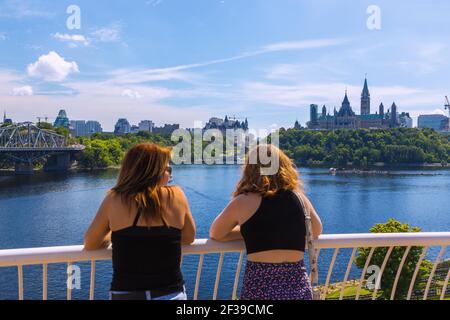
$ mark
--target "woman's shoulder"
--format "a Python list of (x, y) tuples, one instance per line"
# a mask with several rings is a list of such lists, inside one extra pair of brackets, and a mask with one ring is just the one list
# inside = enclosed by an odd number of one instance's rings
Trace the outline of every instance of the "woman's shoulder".
[(187, 205), (188, 201), (187, 197), (182, 187), (175, 185), (171, 186), (166, 186), (162, 188), (163, 193), (163, 197), (167, 200), (178, 204), (182, 204)]
[(185, 193), (182, 187), (177, 185), (172, 185), (168, 186), (165, 186), (162, 188), (163, 192), (177, 196), (181, 196), (185, 197)]
[(256, 193), (246, 193), (237, 196), (233, 199), (231, 203), (234, 207), (238, 207), (243, 209), (246, 208), (250, 208), (250, 212), (253, 208), (258, 207), (261, 203), (263, 198), (260, 194)]
[(117, 193), (113, 190), (109, 190), (106, 194), (103, 203), (107, 206), (113, 206), (117, 204), (117, 203), (121, 203), (123, 200), (120, 194)]
[(237, 202), (243, 202), (255, 200), (259, 200), (263, 197), (259, 194), (257, 193), (243, 193), (245, 194), (241, 194), (235, 197), (233, 200)]

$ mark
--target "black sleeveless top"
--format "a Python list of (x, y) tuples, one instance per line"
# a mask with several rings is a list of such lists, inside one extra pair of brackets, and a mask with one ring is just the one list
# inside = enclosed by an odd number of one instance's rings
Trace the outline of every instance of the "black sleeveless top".
[(246, 223), (241, 226), (241, 233), (245, 241), (247, 250), (247, 254), (252, 254), (266, 251), (277, 250), (292, 250), (305, 252), (306, 242), (306, 233), (305, 216), (303, 208), (296, 194), (292, 191), (283, 190), (273, 196), (267, 197), (263, 197), (261, 204), (257, 211)]
[(184, 280), (181, 271), (181, 230), (167, 227), (137, 227), (140, 216), (139, 212), (132, 227), (117, 231), (112, 233), (113, 273), (113, 278), (111, 286), (111, 291), (143, 291), (168, 289), (175, 291), (183, 291)]

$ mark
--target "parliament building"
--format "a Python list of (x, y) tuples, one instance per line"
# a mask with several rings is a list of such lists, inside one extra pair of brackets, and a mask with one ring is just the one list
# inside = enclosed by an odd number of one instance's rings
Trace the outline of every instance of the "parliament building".
[(339, 111), (335, 108), (332, 116), (325, 105), (319, 115), (319, 106), (314, 104), (310, 106), (310, 120), (307, 124), (308, 129), (319, 130), (350, 129), (356, 129), (365, 128), (374, 129), (395, 128), (405, 126), (405, 122), (408, 122), (409, 115), (404, 113), (399, 116), (396, 104), (394, 102), (390, 109), (386, 111), (382, 102), (378, 110), (375, 114), (371, 114), (371, 99), (367, 79), (365, 79), (364, 86), (361, 97), (361, 113), (359, 116), (353, 111), (346, 91), (344, 100)]

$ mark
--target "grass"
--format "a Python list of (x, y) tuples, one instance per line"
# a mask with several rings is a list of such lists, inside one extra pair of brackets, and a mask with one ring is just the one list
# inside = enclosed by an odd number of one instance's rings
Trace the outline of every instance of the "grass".
[[(355, 297), (357, 292), (358, 288), (357, 286), (347, 286), (344, 290), (344, 298)], [(337, 291), (327, 295), (327, 299), (339, 299), (340, 297), (341, 292), (342, 291), (338, 290)], [(370, 296), (372, 295), (372, 291), (370, 291), (367, 289), (363, 287), (362, 289), (361, 287), (360, 297), (366, 296)]]

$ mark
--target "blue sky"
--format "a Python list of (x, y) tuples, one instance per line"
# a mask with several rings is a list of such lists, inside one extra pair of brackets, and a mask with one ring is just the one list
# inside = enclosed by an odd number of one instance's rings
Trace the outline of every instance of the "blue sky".
[[(292, 125), (297, 119), (303, 124), (309, 119), (309, 103), (326, 104), (330, 109), (340, 105), (347, 87), (353, 109), (359, 113), (361, 92), (365, 74), (368, 74), (374, 113), (381, 101), (388, 107), (395, 101), (401, 111), (410, 112), (415, 118), (420, 114), (443, 113), (444, 95), (450, 95), (449, 22), (450, 2), (443, 0), (427, 1), (423, 0), (397, 1), (374, 0), (368, 1), (340, 0), (215, 0), (51, 1), (1, 0), (0, 5), (0, 111), (4, 110), (16, 121), (36, 120), (37, 116), (55, 118), (59, 109), (66, 109), (71, 119), (100, 120), (105, 130), (111, 130), (119, 117), (127, 117), (133, 124), (143, 119), (154, 120), (157, 124), (178, 123), (191, 128), (195, 121), (206, 121), (213, 116), (235, 115), (248, 118), (252, 127), (259, 129)], [(68, 6), (73, 4), (81, 8), (81, 29), (69, 30), (66, 25)], [(367, 27), (369, 5), (377, 5), (381, 11), (381, 30), (372, 30)]]

